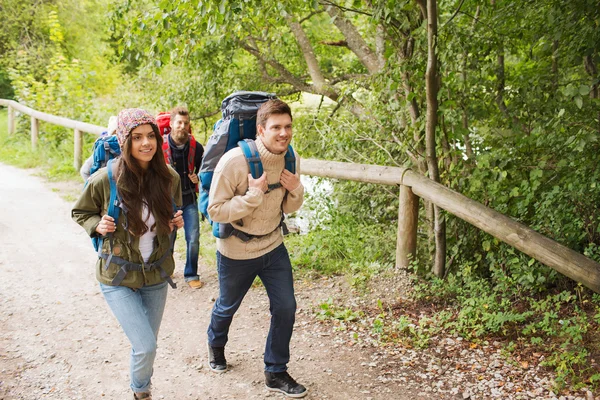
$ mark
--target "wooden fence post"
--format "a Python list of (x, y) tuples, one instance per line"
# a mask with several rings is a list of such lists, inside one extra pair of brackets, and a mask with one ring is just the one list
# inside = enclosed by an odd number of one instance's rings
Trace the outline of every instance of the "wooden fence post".
[(400, 185), (398, 221), (396, 260), (396, 267), (404, 269), (408, 268), (410, 261), (412, 261), (416, 255), (417, 243), (418, 212), (419, 198), (415, 195), (410, 187), (404, 185)]
[(82, 162), (82, 154), (83, 140), (83, 136), (81, 131), (75, 128), (74, 133), (74, 161), (73, 165), (77, 172), (81, 168)]
[(39, 134), (39, 121), (33, 116), (31, 116), (31, 144), (34, 151), (37, 147), (38, 138)]
[(14, 108), (9, 105), (8, 108), (8, 135), (10, 135), (14, 134), (15, 130), (15, 112)]

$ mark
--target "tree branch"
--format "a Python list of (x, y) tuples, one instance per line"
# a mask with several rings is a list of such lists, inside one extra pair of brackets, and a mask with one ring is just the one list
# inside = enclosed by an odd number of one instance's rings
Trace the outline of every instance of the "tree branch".
[(316, 57), (311, 43), (299, 22), (295, 21), (288, 13), (285, 17), (292, 32), (298, 44), (306, 62), (309, 73), (316, 91), (316, 93), (325, 95), (335, 101), (339, 98), (339, 94), (332, 87), (328, 85), (323, 75)]
[(363, 65), (368, 69), (371, 74), (377, 73), (379, 70), (379, 63), (376, 55), (370, 48), (360, 34), (357, 29), (350, 21), (346, 19), (338, 6), (329, 5), (325, 7), (328, 14), (333, 18), (333, 22), (347, 40), (348, 46), (353, 53), (355, 53)]
[(457, 8), (453, 15), (449, 18), (449, 20), (444, 23), (440, 29), (442, 29), (453, 20), (460, 11), (461, 8), (464, 2), (464, 0), (460, 0), (460, 3)]
[(319, 14), (323, 12), (322, 10), (317, 10), (312, 12), (307, 16), (301, 19), (300, 19), (299, 23), (301, 24), (306, 21), (309, 20), (313, 16)]
[(316, 89), (311, 85), (307, 84), (292, 74), (284, 65), (280, 64), (277, 60), (265, 58), (258, 48), (251, 45), (243, 41), (239, 41), (238, 44), (262, 63), (267, 64), (277, 71), (283, 80), (281, 83), (287, 83), (299, 90), (314, 93)]

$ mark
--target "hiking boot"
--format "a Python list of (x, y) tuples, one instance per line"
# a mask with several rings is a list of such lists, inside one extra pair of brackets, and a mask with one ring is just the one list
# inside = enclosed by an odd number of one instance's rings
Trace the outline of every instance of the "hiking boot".
[(198, 289), (203, 287), (203, 282), (199, 280), (192, 280), (187, 282), (190, 287), (194, 289)]
[(266, 386), (269, 391), (281, 392), (288, 397), (299, 398), (305, 397), (308, 391), (304, 386), (298, 383), (289, 375), (287, 371), (275, 373), (265, 371)]
[(134, 391), (134, 399), (137, 400), (152, 400), (152, 397), (150, 392), (135, 393)]
[(209, 368), (214, 372), (218, 373), (222, 373), (227, 371), (227, 364), (224, 353), (224, 347), (213, 347), (207, 343), (208, 348)]

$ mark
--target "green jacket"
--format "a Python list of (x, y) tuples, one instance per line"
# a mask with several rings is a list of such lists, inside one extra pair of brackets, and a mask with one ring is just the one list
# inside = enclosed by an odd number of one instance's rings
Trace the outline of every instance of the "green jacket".
[[(107, 169), (103, 168), (91, 176), (80, 197), (75, 204), (71, 212), (73, 220), (83, 227), (90, 237), (100, 236), (95, 230), (103, 215), (107, 213), (110, 191), (110, 187)], [(142, 258), (139, 248), (139, 237), (129, 236), (124, 227), (126, 220), (121, 209), (117, 228), (113, 235), (113, 251), (114, 255), (138, 264), (142, 264)], [(163, 282), (158, 269), (154, 269), (150, 271), (129, 271), (120, 285), (135, 289), (140, 287), (158, 284)], [(99, 258), (96, 264), (96, 276), (99, 282), (110, 286), (113, 279), (120, 269), (118, 265), (112, 263), (105, 269), (106, 260)], [(157, 234), (154, 243), (154, 250), (149, 259), (149, 263), (157, 261), (162, 255), (170, 249), (169, 234)], [(181, 207), (181, 185), (179, 176), (176, 171), (169, 167), (172, 177), (172, 196), (177, 207)], [(172, 275), (175, 265), (173, 256), (167, 257), (161, 266), (168, 276)], [(103, 253), (109, 253), (109, 240), (104, 240), (102, 247)], [(164, 205), (170, 208), (172, 204)]]

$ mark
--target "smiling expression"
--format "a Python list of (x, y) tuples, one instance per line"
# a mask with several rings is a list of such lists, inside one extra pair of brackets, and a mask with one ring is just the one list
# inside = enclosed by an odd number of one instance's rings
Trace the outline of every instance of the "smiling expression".
[(134, 128), (131, 132), (131, 156), (137, 160), (141, 167), (145, 169), (148, 168), (150, 162), (154, 156), (157, 150), (157, 141), (155, 132), (150, 124), (144, 124)]
[(292, 139), (292, 117), (288, 114), (272, 114), (267, 120), (264, 127), (260, 125), (257, 126), (258, 132), (266, 149), (275, 154), (280, 154), (285, 152)]
[(177, 114), (174, 119), (171, 119), (170, 124), (172, 130), (171, 132), (171, 136), (174, 141), (177, 145), (181, 145), (186, 143), (188, 141), (190, 129), (190, 119), (188, 115), (183, 115)]

